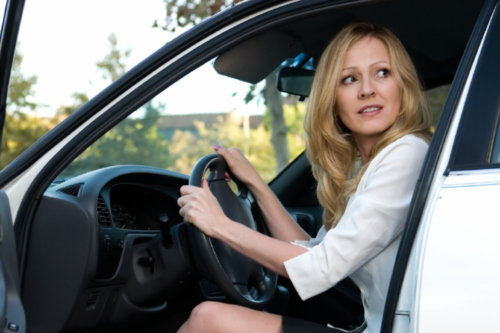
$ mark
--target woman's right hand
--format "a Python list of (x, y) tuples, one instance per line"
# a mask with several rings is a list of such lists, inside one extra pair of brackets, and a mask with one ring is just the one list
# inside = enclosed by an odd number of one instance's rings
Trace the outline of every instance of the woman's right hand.
[(229, 148), (223, 148), (219, 146), (214, 146), (215, 151), (224, 158), (229, 168), (236, 178), (238, 178), (252, 193), (258, 204), (268, 227), (272, 235), (277, 239), (287, 242), (291, 242), (299, 239), (306, 240), (311, 237), (293, 220), (291, 216), (283, 207), (278, 199), (260, 176), (256, 170), (239, 149), (233, 147)]
[(218, 155), (222, 156), (225, 160), (229, 168), (235, 177), (237, 178), (249, 188), (258, 183), (261, 178), (260, 176), (253, 166), (239, 149), (234, 147), (226, 148), (221, 147), (217, 145), (213, 147)]

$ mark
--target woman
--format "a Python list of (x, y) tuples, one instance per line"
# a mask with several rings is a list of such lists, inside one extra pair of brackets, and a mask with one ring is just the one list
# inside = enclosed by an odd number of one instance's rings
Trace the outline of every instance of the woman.
[[(399, 241), (415, 184), (428, 147), (429, 133), (429, 117), (415, 68), (399, 40), (387, 29), (367, 23), (353, 23), (341, 30), (325, 50), (318, 65), (305, 120), (307, 151), (314, 175), (318, 182), (317, 197), (324, 208), (323, 225), (316, 237), (311, 239), (291, 218), (265, 183), (238, 149), (215, 147), (218, 154), (224, 157), (230, 169), (253, 192), (273, 237), (263, 235), (226, 218), (204, 180), (202, 187), (182, 186), (179, 200), (180, 212), (186, 222), (194, 224), (208, 236), (218, 238), (262, 265), (290, 279), (301, 298), (306, 299), (321, 293), (349, 275), (361, 290), (365, 312), (366, 332), (378, 332), (380, 328), (385, 300)], [(316, 324), (233, 305), (214, 302), (204, 302), (196, 307), (179, 332), (310, 332)], [(337, 331), (333, 328), (318, 325), (320, 330)]]

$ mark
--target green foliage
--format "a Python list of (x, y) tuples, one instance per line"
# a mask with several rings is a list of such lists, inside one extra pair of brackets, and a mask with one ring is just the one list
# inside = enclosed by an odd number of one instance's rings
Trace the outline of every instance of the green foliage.
[(36, 104), (30, 101), (29, 97), (33, 95), (33, 88), (37, 81), (37, 76), (25, 76), (21, 73), (22, 55), (16, 50), (13, 61), (11, 76), (7, 99), (7, 112), (3, 131), (0, 158), (0, 168), (4, 167), (30, 146), (38, 139), (55, 125), (52, 120), (38, 117), (33, 111), (36, 107)]
[(89, 100), (88, 96), (84, 93), (73, 93), (72, 95), (73, 99), (73, 103), (70, 105), (61, 105), (56, 111), (56, 118), (60, 118), (60, 120), (62, 120), (88, 101)]
[(167, 140), (162, 137), (158, 130), (158, 122), (162, 106), (155, 106), (148, 102), (145, 106), (144, 116), (135, 118), (127, 118), (121, 122), (88, 148), (64, 170), (60, 177), (66, 177), (75, 175), (100, 168), (118, 164), (128, 164), (151, 165), (167, 167), (171, 163), (167, 151)]
[[(276, 174), (276, 164), (273, 147), (271, 143), (271, 134), (269, 126), (263, 121), (254, 129), (245, 126), (245, 118), (234, 111), (226, 117), (220, 117), (216, 123), (210, 126), (200, 122), (195, 123), (198, 135), (188, 131), (176, 131), (169, 143), (168, 152), (173, 164), (168, 168), (186, 174), (190, 174), (192, 168), (198, 159), (207, 154), (213, 153), (213, 145), (218, 144), (227, 147), (233, 146), (240, 148), (264, 179), (269, 182)], [(302, 103), (293, 105), (284, 105), (285, 120), (288, 128), (287, 138), (292, 158), (299, 155), (304, 149), (302, 120), (305, 112), (305, 105)]]
[[(167, 140), (159, 133), (158, 124), (161, 112), (165, 109), (163, 105), (155, 105), (150, 101), (139, 112), (143, 112), (142, 116), (134, 116), (126, 118), (88, 148), (66, 168), (60, 176), (64, 178), (100, 168), (118, 164), (139, 164), (166, 167), (171, 163), (167, 153)], [(102, 77), (111, 81), (115, 80), (125, 73), (126, 69), (125, 61), (131, 50), (121, 51), (117, 48), (117, 38), (113, 34), (108, 37), (110, 45), (110, 51), (103, 59), (97, 63), (97, 68), (102, 72)], [(74, 93), (74, 107), (60, 108), (59, 113), (66, 114), (71, 113), (74, 109), (88, 100), (86, 94)]]
[(295, 159), (298, 155), (304, 151), (305, 147), (305, 137), (303, 125), (304, 115), (305, 117), (306, 104), (302, 102), (299, 102), (295, 104), (284, 104), (284, 113), (285, 121), (287, 128), (287, 140), (289, 148), (290, 154), (290, 160)]
[(126, 66), (125, 61), (130, 55), (131, 49), (123, 50), (118, 49), (118, 40), (115, 34), (111, 34), (107, 37), (110, 44), (110, 49), (109, 53), (105, 56), (103, 60), (97, 62), (96, 67), (101, 71), (103, 79), (109, 79), (113, 82), (121, 76), (126, 72)]
[(54, 126), (53, 122), (49, 119), (40, 118), (34, 115), (30, 115), (22, 112), (8, 112), (5, 121), (5, 126), (3, 130), (2, 144), (0, 158), (0, 168), (4, 167), (20, 154), (28, 148), (38, 139)]
[(434, 130), (437, 123), (443, 107), (451, 85), (443, 85), (445, 86), (440, 86), (426, 91), (426, 96), (428, 103), (432, 119), (432, 129)]
[(165, 21), (162, 25), (156, 20), (153, 26), (156, 27), (160, 27), (165, 30), (175, 32), (176, 28), (181, 28), (198, 24), (204, 19), (245, 0), (195, 0), (191, 1), (179, 0), (164, 0), (166, 8), (166, 17)]
[[(195, 0), (191, 1), (177, 0), (164, 0), (166, 7), (166, 15), (165, 22), (160, 28), (173, 32), (178, 28), (190, 27), (195, 25), (207, 18), (225, 9), (244, 1), (245, 0)], [(280, 93), (274, 89), (274, 85), (276, 72), (272, 71), (267, 77), (263, 95), (265, 103), (269, 111), (269, 121), (271, 129), (271, 142), (273, 146), (274, 158), (276, 161), (276, 168), (280, 169), (285, 166), (290, 156), (290, 152), (286, 138), (281, 97)], [(255, 91), (257, 86), (251, 86), (243, 101), (248, 103), (260, 94)], [(159, 21), (155, 21), (153, 27), (160, 27)]]
[(21, 73), (21, 67), (23, 56), (18, 52), (16, 47), (16, 52), (14, 56), (7, 100), (8, 110), (11, 113), (19, 113), (34, 110), (37, 104), (29, 101), (29, 97), (33, 95), (33, 86), (37, 83), (37, 78), (35, 75), (26, 77)]

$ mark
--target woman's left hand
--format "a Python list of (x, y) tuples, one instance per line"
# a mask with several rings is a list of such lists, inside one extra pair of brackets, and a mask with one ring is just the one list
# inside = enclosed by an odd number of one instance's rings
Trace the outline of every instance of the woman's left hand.
[(217, 200), (210, 190), (206, 179), (204, 179), (201, 187), (185, 185), (180, 188), (181, 197), (177, 201), (178, 205), (181, 207), (179, 212), (185, 222), (193, 224), (208, 236), (213, 237), (218, 229), (228, 220)]

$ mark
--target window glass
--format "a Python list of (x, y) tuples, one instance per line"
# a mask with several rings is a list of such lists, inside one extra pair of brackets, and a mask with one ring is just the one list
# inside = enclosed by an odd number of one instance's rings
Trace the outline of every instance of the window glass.
[[(161, 28), (166, 16), (166, 6), (163, 0), (134, 1), (130, 0), (44, 0), (26, 0), (20, 28), (7, 99), (7, 114), (0, 156), (0, 170), (45, 133), (133, 66), (172, 39), (174, 34)], [(6, 1), (0, 0), (0, 4), (3, 12)]]
[[(492, 157), (491, 162), (491, 163), (496, 164), (500, 164), (500, 125), (498, 125), (494, 144)], [(497, 106), (497, 109), (500, 113), (500, 100)]]
[(5, 14), (6, 6), (7, 1), (5, 0), (0, 0), (0, 17), (2, 18), (2, 22), (3, 22), (3, 18)]
[(500, 84), (498, 78), (500, 74), (499, 60), (500, 56), (500, 44), (498, 40), (500, 33), (500, 16), (498, 11), (494, 11), (488, 20), (489, 22), (484, 35), (481, 39), (481, 44), (470, 44), (478, 47), (476, 64), (471, 70), (472, 77), (463, 109), (450, 163), (450, 170), (464, 170), (488, 168), (498, 168), (500, 160), (500, 151), (498, 135), (499, 125), (500, 100), (499, 96)]
[[(286, 134), (286, 145), (273, 144), (272, 135), (271, 114), (267, 105), (276, 103), (266, 103), (264, 96), (265, 80), (254, 85), (217, 74), (213, 67), (211, 60), (176, 83), (150, 101), (116, 126), (79, 156), (60, 176), (60, 180), (103, 167), (119, 164), (137, 164), (155, 166), (189, 175), (196, 161), (204, 155), (214, 153), (213, 145), (232, 146), (240, 148), (253, 164), (265, 180), (269, 181), (290, 161), (299, 155), (305, 148), (303, 125), (306, 102), (302, 102), (296, 97), (278, 92), (274, 84), (269, 86), (267, 98), (278, 98), (281, 109), (277, 111), (284, 115)], [(449, 90), (449, 84), (426, 91), (426, 95), (428, 100), (435, 127)], [(281, 153), (285, 152), (285, 158), (276, 155), (276, 151)]]
[(498, 164), (499, 162), (500, 164), (500, 130), (498, 130), (496, 136), (494, 147), (494, 150), (492, 158), (492, 163)]
[(426, 98), (428, 103), (430, 112), (432, 119), (432, 126), (431, 130), (434, 132), (440, 115), (450, 89), (450, 83), (445, 85), (439, 86), (425, 91)]
[[(61, 178), (74, 176), (97, 168), (118, 164), (138, 164), (155, 166), (189, 175), (196, 161), (204, 155), (214, 153), (213, 145), (232, 146), (240, 148), (253, 164), (265, 180), (269, 181), (291, 160), (297, 156), (304, 150), (303, 127), (303, 117), (306, 104), (293, 97), (287, 96), (276, 89), (275, 80), (271, 80), (264, 97), (265, 80), (253, 85), (217, 74), (211, 61), (185, 77), (156, 97), (119, 124), (91, 146), (62, 173)], [(272, 138), (273, 131), (270, 111), (267, 105), (280, 105), (275, 111), (284, 115), (284, 142)], [(267, 103), (266, 99), (274, 98), (280, 103)]]

